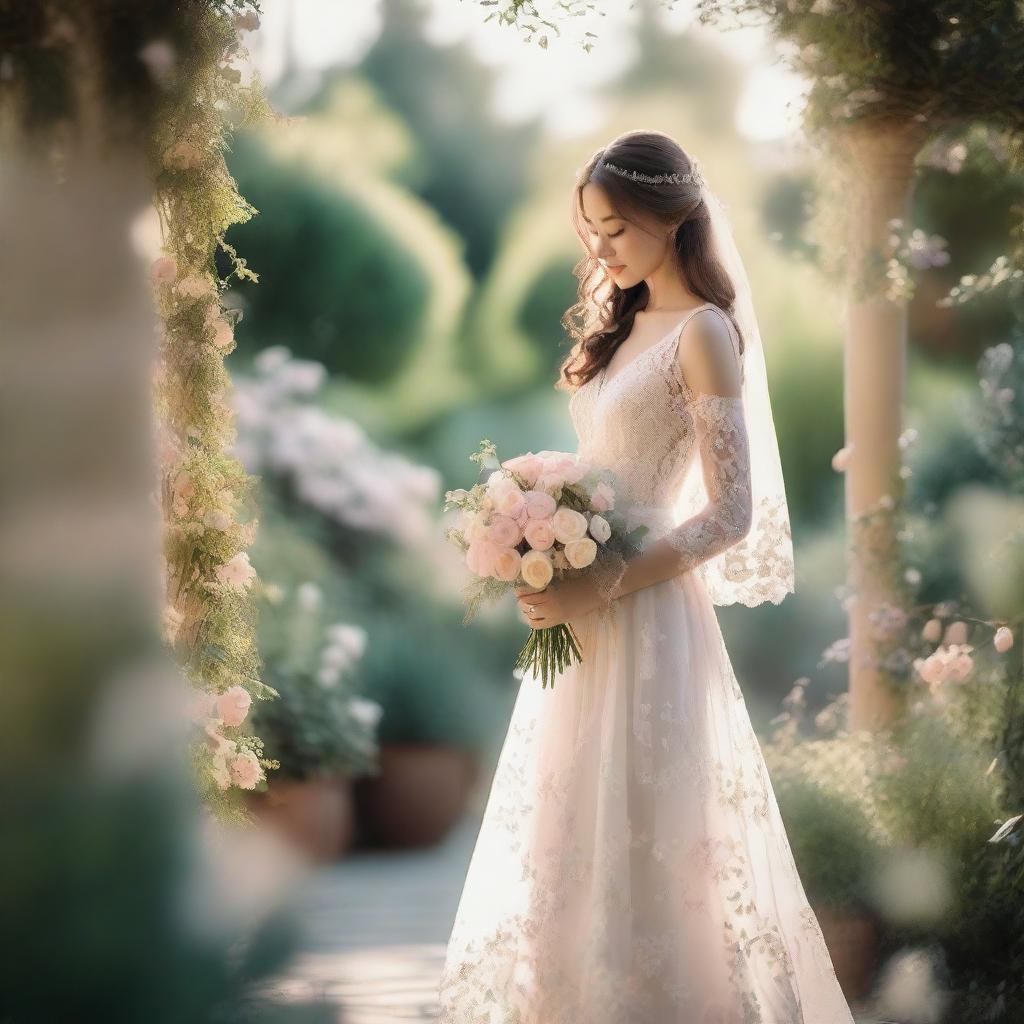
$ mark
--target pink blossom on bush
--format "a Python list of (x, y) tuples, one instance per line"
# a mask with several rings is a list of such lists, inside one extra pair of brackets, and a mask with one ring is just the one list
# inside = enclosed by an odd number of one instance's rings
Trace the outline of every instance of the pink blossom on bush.
[(968, 631), (966, 622), (958, 620), (950, 623), (945, 632), (944, 641), (945, 644), (963, 644), (967, 642)]
[(251, 703), (251, 697), (248, 691), (243, 687), (236, 685), (217, 697), (216, 703), (219, 716), (227, 726), (234, 727), (240, 726), (247, 716)]
[(1004, 653), (1012, 647), (1014, 640), (1013, 632), (1005, 625), (998, 628), (994, 636), (993, 641), (995, 647), (998, 652)]
[(248, 554), (244, 552), (240, 552), (223, 565), (216, 567), (215, 574), (221, 583), (237, 586), (247, 586), (256, 576), (255, 570), (250, 564)]
[(169, 283), (177, 277), (178, 270), (176, 262), (173, 256), (168, 255), (164, 255), (155, 260), (151, 265), (150, 272), (151, 281), (155, 284), (164, 284)]
[(251, 751), (244, 750), (230, 760), (229, 765), (231, 780), (234, 784), (245, 790), (253, 790), (262, 779), (262, 769), (258, 759)]

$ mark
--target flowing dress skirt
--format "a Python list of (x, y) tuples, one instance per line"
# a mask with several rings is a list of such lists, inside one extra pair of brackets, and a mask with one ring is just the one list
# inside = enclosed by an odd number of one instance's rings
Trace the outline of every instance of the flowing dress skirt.
[(852, 1024), (852, 1018), (796, 869), (759, 745), (723, 641), (714, 607), (697, 573), (690, 573), (635, 591), (573, 623), (585, 656), (545, 690), (530, 673), (523, 677), (493, 780), (450, 938), (439, 992), (442, 1024)]

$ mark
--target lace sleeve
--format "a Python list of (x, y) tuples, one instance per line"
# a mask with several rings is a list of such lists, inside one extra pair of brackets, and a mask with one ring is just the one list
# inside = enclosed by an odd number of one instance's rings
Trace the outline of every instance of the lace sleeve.
[(752, 493), (749, 449), (742, 398), (708, 393), (698, 393), (689, 405), (693, 416), (697, 450), (708, 500), (704, 508), (675, 527), (665, 537), (680, 556), (679, 572), (684, 572), (695, 568), (743, 539), (750, 530), (752, 521)]

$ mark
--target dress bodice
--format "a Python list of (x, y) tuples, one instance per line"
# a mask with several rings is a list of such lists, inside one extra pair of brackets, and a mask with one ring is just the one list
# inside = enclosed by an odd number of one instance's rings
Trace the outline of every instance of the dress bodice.
[(627, 503), (669, 508), (677, 494), (697, 447), (693, 407), (695, 396), (684, 379), (675, 354), (683, 331), (692, 316), (704, 308), (719, 308), (707, 303), (692, 310), (656, 343), (647, 347), (608, 377), (606, 369), (576, 390), (569, 399), (569, 410), (577, 436), (579, 457), (593, 465), (614, 472)]

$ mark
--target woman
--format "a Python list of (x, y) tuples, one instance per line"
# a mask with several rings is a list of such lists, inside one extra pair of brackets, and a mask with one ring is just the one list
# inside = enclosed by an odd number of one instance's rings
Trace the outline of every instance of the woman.
[(528, 674), (522, 681), (452, 930), (440, 991), (443, 1024), (851, 1024), (852, 1018), (798, 875), (761, 752), (719, 629), (713, 604), (778, 602), (795, 589), (789, 520), (757, 323), (744, 270), (721, 206), (686, 153), (665, 134), (631, 131), (597, 152), (580, 174), (574, 194), (575, 221), (587, 252), (578, 269), (581, 299), (565, 318), (577, 341), (562, 369), (582, 459), (616, 473), (624, 508), (649, 529), (642, 551), (611, 579), (583, 575), (537, 592), (519, 589), (520, 614), (536, 629), (570, 621), (581, 640), (584, 660), (559, 676), (552, 691)]

